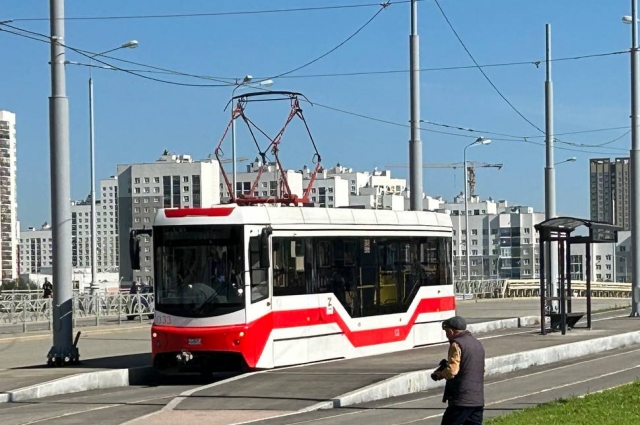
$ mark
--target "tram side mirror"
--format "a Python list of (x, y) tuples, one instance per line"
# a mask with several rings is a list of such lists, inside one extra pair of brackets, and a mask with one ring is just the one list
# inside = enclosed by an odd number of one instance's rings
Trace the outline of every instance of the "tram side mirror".
[(260, 269), (269, 269), (270, 265), (269, 238), (272, 232), (271, 228), (266, 227), (262, 229), (260, 237), (260, 248), (259, 246), (260, 252), (259, 251), (260, 258)]
[(130, 231), (129, 250), (131, 266), (132, 270), (140, 270), (140, 235), (142, 234), (150, 236), (152, 235), (152, 229), (131, 229)]

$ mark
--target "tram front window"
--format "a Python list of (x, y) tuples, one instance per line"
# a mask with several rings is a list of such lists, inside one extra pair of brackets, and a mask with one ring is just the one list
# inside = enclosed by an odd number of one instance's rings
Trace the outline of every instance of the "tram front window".
[(241, 226), (176, 226), (174, 227), (158, 227), (154, 230), (156, 301), (156, 309), (167, 314), (183, 317), (208, 317), (226, 314), (244, 309), (244, 285), (242, 281), (242, 275), (244, 268), (243, 241), (243, 232)]

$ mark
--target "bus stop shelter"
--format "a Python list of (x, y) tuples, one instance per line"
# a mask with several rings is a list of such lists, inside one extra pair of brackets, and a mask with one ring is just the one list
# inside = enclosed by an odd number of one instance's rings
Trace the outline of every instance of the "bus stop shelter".
[[(623, 228), (612, 224), (571, 217), (555, 217), (542, 222), (534, 226), (540, 237), (540, 281), (541, 335), (547, 334), (546, 317), (550, 318), (550, 331), (556, 331), (560, 330), (562, 334), (566, 334), (567, 327), (572, 328), (586, 313), (586, 328), (591, 329), (591, 245), (597, 243), (617, 243), (618, 232)], [(586, 312), (573, 312), (572, 305), (571, 247), (578, 244), (585, 244), (585, 263), (584, 270), (586, 281)], [(550, 258), (545, 256), (553, 242), (558, 242), (558, 280), (559, 294), (552, 294), (548, 282), (545, 262)], [(574, 230), (583, 226), (588, 229), (588, 236), (573, 235)], [(552, 311), (550, 307), (553, 300), (559, 301), (560, 309), (556, 312)]]

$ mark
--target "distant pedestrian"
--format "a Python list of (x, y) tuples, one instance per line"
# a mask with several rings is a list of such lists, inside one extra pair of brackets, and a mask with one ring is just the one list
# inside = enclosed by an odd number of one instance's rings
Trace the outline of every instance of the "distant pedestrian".
[(485, 351), (481, 343), (467, 329), (466, 320), (458, 315), (444, 321), (442, 326), (450, 343), (446, 367), (442, 368), (431, 375), (432, 379), (437, 380), (446, 379), (446, 383), (443, 401), (448, 403), (441, 424), (446, 425), (479, 425), (483, 423), (484, 395)]
[(42, 287), (43, 291), (43, 298), (50, 298), (52, 297), (53, 289), (53, 285), (48, 280), (46, 277)]

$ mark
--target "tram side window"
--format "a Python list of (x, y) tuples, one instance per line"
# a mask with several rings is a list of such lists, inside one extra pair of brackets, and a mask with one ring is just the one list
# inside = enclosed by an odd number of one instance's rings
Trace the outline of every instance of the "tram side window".
[(273, 238), (273, 270), (274, 296), (322, 293), (333, 293), (351, 317), (359, 317), (406, 312), (421, 286), (452, 284), (451, 267), (451, 241), (444, 238), (376, 237), (309, 237), (305, 238)]
[(309, 255), (306, 248), (308, 241), (306, 238), (276, 238), (274, 237), (272, 241), (273, 255), (273, 276), (274, 296), (299, 295), (308, 293), (307, 288), (307, 282), (311, 280), (306, 271), (311, 271), (311, 265), (307, 264)]
[(268, 273), (268, 269), (260, 268), (260, 237), (251, 237), (249, 243), (251, 275), (251, 283), (250, 287), (251, 291), (251, 302), (255, 303), (263, 300), (269, 297)]

